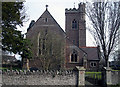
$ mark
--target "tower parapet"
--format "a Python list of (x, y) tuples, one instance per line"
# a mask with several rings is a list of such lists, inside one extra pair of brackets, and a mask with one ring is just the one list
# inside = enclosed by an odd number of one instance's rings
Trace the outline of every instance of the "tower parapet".
[(78, 8), (74, 8), (76, 7), (72, 8), (68, 9), (68, 8), (65, 9), (65, 13), (70, 13), (74, 12), (72, 13), (76, 12), (85, 13), (85, 3), (80, 3), (79, 5), (78, 3)]
[(67, 9), (66, 7), (65, 12), (78, 12), (78, 9), (75, 8), (71, 9), (73, 8)]

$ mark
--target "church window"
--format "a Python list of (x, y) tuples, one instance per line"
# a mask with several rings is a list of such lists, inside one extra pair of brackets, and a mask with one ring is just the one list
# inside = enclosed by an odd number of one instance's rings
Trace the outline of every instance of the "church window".
[(77, 29), (77, 21), (74, 19), (72, 22), (72, 29)]
[(96, 67), (97, 65), (97, 63), (95, 62), (91, 62), (90, 65), (92, 67)]
[(77, 51), (73, 50), (72, 54), (71, 55), (71, 62), (77, 62), (77, 56), (78, 58)]
[(83, 11), (83, 7), (81, 7), (81, 11)]
[(48, 18), (45, 18), (45, 22), (48, 22)]
[(73, 40), (73, 44), (75, 44), (75, 40)]
[(44, 50), (45, 49), (45, 45), (44, 42), (42, 47), (44, 47), (42, 49)]
[(39, 51), (40, 55), (43, 55), (45, 52), (46, 47), (45, 46), (45, 38), (42, 38), (41, 41), (41, 46)]
[(41, 49), (39, 47), (39, 53), (41, 56)]
[(39, 55), (44, 55), (46, 50), (46, 48), (47, 44), (46, 46), (47, 42), (46, 44), (47, 39), (48, 31), (49, 30), (45, 29), (43, 34), (42, 32), (41, 35), (44, 36), (40, 38), (39, 41), (39, 48), (38, 52), (39, 50)]
[(44, 51), (45, 47), (45, 38), (43, 38), (42, 48)]
[(81, 15), (81, 21), (83, 19), (83, 15)]
[(39, 46), (39, 50), (38, 48), (39, 54), (37, 55), (42, 55), (41, 43), (41, 38), (39, 36), (39, 44), (38, 42)]
[(46, 36), (48, 32), (46, 28), (45, 33)]

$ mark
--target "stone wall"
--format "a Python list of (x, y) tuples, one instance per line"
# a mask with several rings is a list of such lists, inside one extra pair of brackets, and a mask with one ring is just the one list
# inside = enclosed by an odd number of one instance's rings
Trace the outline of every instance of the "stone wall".
[(112, 85), (120, 84), (120, 71), (112, 71), (111, 74), (112, 81)]
[(73, 71), (48, 71), (43, 70), (39, 71), (32, 72), (28, 71), (11, 71), (1, 72), (3, 73), (2, 78), (2, 84), (5, 85), (70, 85), (74, 86), (72, 85), (77, 85), (77, 73)]
[[(21, 71), (23, 70), (17, 71), (18, 70), (14, 71), (15, 70), (9, 71), (11, 70), (4, 71), (2, 72), (2, 76), (0, 73), (0, 77), (2, 77), (2, 85), (29, 85), (44, 85), (48, 86), (49, 85), (53, 86), (58, 85), (62, 85), (66, 87), (68, 86), (71, 87), (73, 86), (76, 87), (76, 85), (80, 85), (84, 86), (85, 80), (83, 77), (86, 77), (84, 76), (85, 74), (85, 69), (83, 68), (76, 68), (79, 70), (75, 71), (68, 70), (66, 71), (56, 71), (52, 70), (50, 71), (46, 70), (32, 71), (34, 72), (28, 71)], [(105, 73), (108, 74), (112, 75), (110, 77), (104, 76), (107, 77), (102, 80), (105, 80), (106, 80), (106, 81), (103, 81), (106, 83), (107, 82), (107, 86), (109, 82), (112, 86), (113, 85), (120, 84), (120, 71), (108, 71), (106, 72), (112, 72), (110, 73)], [(108, 79), (112, 79), (109, 81), (111, 82), (107, 81)], [(1, 74), (1, 70), (0, 72)]]

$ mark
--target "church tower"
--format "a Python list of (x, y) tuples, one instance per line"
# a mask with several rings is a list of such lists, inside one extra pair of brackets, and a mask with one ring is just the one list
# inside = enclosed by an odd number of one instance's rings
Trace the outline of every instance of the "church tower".
[(79, 47), (87, 46), (86, 45), (86, 26), (85, 22), (86, 24), (85, 17), (85, 3), (81, 3), (78, 5), (78, 9), (75, 8), (75, 7), (71, 9), (72, 8), (68, 9), (65, 9), (65, 14), (66, 18), (65, 23), (65, 29), (67, 36), (68, 37), (70, 41), (72, 41), (73, 44)]

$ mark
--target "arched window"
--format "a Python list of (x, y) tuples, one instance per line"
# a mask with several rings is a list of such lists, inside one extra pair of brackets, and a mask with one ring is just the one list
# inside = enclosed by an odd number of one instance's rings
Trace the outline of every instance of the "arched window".
[(39, 55), (43, 55), (45, 50), (45, 39), (44, 38), (40, 38), (39, 41)]
[(97, 65), (97, 63), (95, 62), (90, 62), (90, 66), (92, 67), (96, 67)]
[(77, 29), (77, 21), (74, 19), (72, 22), (72, 29)]
[(78, 55), (76, 50), (73, 50), (72, 54), (71, 55), (71, 62), (77, 62), (77, 57)]
[(47, 35), (48, 33), (47, 28), (45, 31), (41, 33), (41, 37), (39, 33), (39, 39), (38, 46), (39, 44), (39, 49), (38, 52), (39, 50), (39, 55), (44, 55), (45, 54), (46, 46)]

